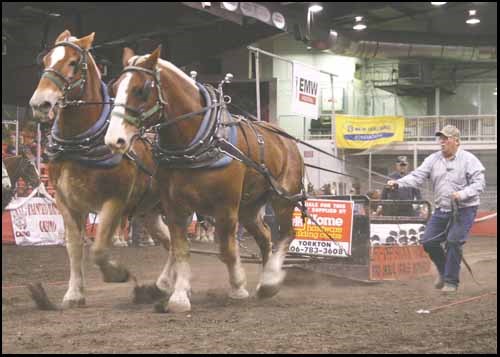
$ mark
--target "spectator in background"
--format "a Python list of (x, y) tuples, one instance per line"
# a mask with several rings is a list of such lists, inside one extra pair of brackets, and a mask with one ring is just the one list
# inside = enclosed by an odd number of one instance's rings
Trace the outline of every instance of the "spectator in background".
[[(401, 187), (396, 190), (392, 190), (388, 188), (384, 188), (382, 192), (382, 200), (422, 200), (420, 189), (413, 187)], [(391, 204), (385, 204), (383, 207), (383, 215), (388, 216), (415, 216), (416, 213), (411, 203), (402, 203), (400, 204), (395, 203)], [(395, 165), (396, 171), (395, 171), (389, 175), (392, 180), (397, 180), (402, 178), (408, 174), (408, 162), (406, 156), (398, 156)]]
[(8, 156), (15, 156), (16, 154), (15, 146), (11, 144), (8, 144), (7, 148), (6, 153)]
[[(370, 205), (370, 214), (374, 216), (378, 216), (382, 215), (382, 206), (380, 203), (376, 203), (376, 206), (372, 206), (371, 202)], [(381, 199), (382, 194), (381, 190), (377, 189), (376, 190), (370, 191), (367, 194), (370, 200), (377, 201)]]

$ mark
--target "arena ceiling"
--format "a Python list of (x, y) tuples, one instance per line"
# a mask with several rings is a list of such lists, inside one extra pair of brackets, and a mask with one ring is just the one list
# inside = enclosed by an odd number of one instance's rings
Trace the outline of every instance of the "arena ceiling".
[[(3, 102), (25, 104), (38, 80), (37, 54), (44, 48), (51, 45), (56, 36), (65, 29), (70, 29), (75, 36), (82, 36), (96, 31), (95, 46), (95, 56), (111, 64), (111, 75), (119, 71), (122, 48), (128, 46), (140, 52), (149, 52), (161, 43), (163, 47), (163, 56), (180, 66), (211, 58), (229, 49), (247, 45), (257, 40), (281, 33), (277, 27), (248, 16), (244, 16), (241, 11), (231, 12), (221, 8), (221, 3), (210, 3), (211, 7), (203, 8), (200, 2), (119, 2), (2, 2), (2, 96)], [(307, 18), (309, 2), (290, 2), (270, 3), (241, 3), (242, 4), (259, 4), (273, 12), (280, 12), (286, 20), (286, 30), (294, 35), (296, 39), (308, 42), (311, 36), (308, 27), (325, 31), (334, 30), (354, 40), (360, 40), (465, 46), (496, 46), (497, 20), (496, 3), (480, 2), (448, 3), (440, 7), (431, 6), (429, 2), (323, 2), (323, 11), (313, 16), (308, 26)], [(479, 24), (471, 26), (464, 23), (471, 8), (476, 9), (481, 20)], [(352, 30), (355, 16), (363, 16), (368, 28), (362, 32)], [(16, 90), (4, 90), (11, 83), (16, 83)]]

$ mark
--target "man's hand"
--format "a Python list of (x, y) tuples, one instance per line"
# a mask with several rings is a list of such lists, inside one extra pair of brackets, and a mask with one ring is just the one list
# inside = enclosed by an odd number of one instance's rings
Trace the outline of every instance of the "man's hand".
[(452, 199), (459, 201), (460, 199), (460, 194), (457, 192), (453, 192), (452, 195)]
[(393, 180), (389, 180), (388, 182), (387, 180), (387, 185), (390, 186), (390, 187), (392, 190), (397, 189), (399, 185), (398, 185), (397, 181)]

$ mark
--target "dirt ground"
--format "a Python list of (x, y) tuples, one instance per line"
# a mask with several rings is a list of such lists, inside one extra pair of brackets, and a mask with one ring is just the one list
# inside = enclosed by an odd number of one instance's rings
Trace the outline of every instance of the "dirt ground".
[[(397, 281), (367, 284), (296, 269), (289, 270), (282, 290), (272, 299), (259, 300), (254, 296), (261, 265), (245, 263), (250, 298), (244, 301), (234, 301), (227, 298), (228, 285), (226, 267), (214, 256), (192, 254), (192, 312), (179, 314), (154, 313), (152, 305), (133, 305), (131, 295), (133, 282), (118, 284), (104, 283), (97, 268), (88, 261), (86, 265), (87, 307), (63, 311), (38, 311), (31, 299), (25, 284), (41, 280), (53, 302), (60, 304), (66, 288), (69, 275), (67, 254), (64, 247), (26, 247), (2, 246), (2, 353), (307, 353), (497, 353), (497, 238), (471, 238), (465, 249), (465, 255), (481, 285), (477, 286), (463, 266), (459, 291), (455, 297), (447, 297), (432, 288), (433, 276), (409, 281)], [(136, 248), (113, 248), (113, 256), (125, 262), (141, 283), (154, 282), (163, 266), (167, 254), (159, 247)], [(442, 309), (430, 314), (417, 314), (415, 310), (432, 308), (490, 292), (495, 293), (480, 299)], [(207, 243), (196, 243), (195, 248), (215, 248)]]

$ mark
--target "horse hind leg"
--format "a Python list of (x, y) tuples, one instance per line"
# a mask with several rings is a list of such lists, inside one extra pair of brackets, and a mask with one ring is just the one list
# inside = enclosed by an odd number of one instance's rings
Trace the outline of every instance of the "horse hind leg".
[(175, 273), (173, 267), (173, 258), (170, 247), (170, 233), (160, 214), (147, 214), (143, 216), (138, 216), (134, 218), (139, 221), (138, 223), (144, 226), (153, 239), (160, 241), (167, 252), (168, 256), (164, 269), (158, 278), (155, 284), (150, 285), (136, 286), (134, 289), (134, 302), (139, 303), (150, 303), (163, 297), (173, 291), (173, 286), (175, 279)]
[(103, 280), (106, 282), (126, 282), (130, 278), (130, 274), (127, 269), (119, 264), (115, 261), (110, 259), (109, 252), (113, 235), (121, 221), (122, 215), (121, 209), (122, 205), (120, 202), (112, 200), (104, 203), (99, 213), (99, 223), (95, 241), (92, 247), (93, 258), (95, 263), (100, 269), (103, 275)]
[(257, 287), (257, 296), (260, 298), (266, 298), (271, 297), (278, 293), (286, 274), (282, 268), (288, 248), (294, 237), (294, 233), (292, 225), (292, 219), (294, 207), (289, 205), (281, 206), (277, 202), (273, 202), (273, 206), (279, 225), (280, 238), (275, 251), (265, 265), (262, 274), (260, 281)]
[(230, 298), (237, 299), (243, 299), (249, 296), (248, 292), (246, 289), (246, 276), (240, 260), (238, 243), (237, 245), (236, 241), (237, 219), (234, 214), (223, 214), (216, 218), (215, 230), (220, 243), (220, 248), (221, 260), (225, 263), (228, 270), (231, 289), (229, 295)]
[(244, 212), (240, 214), (240, 221), (247, 231), (249, 233), (253, 236), (261, 252), (263, 266), (265, 266), (269, 259), (271, 255), (272, 248), (271, 233), (269, 226), (264, 222), (260, 212), (261, 206), (251, 209), (245, 208)]

